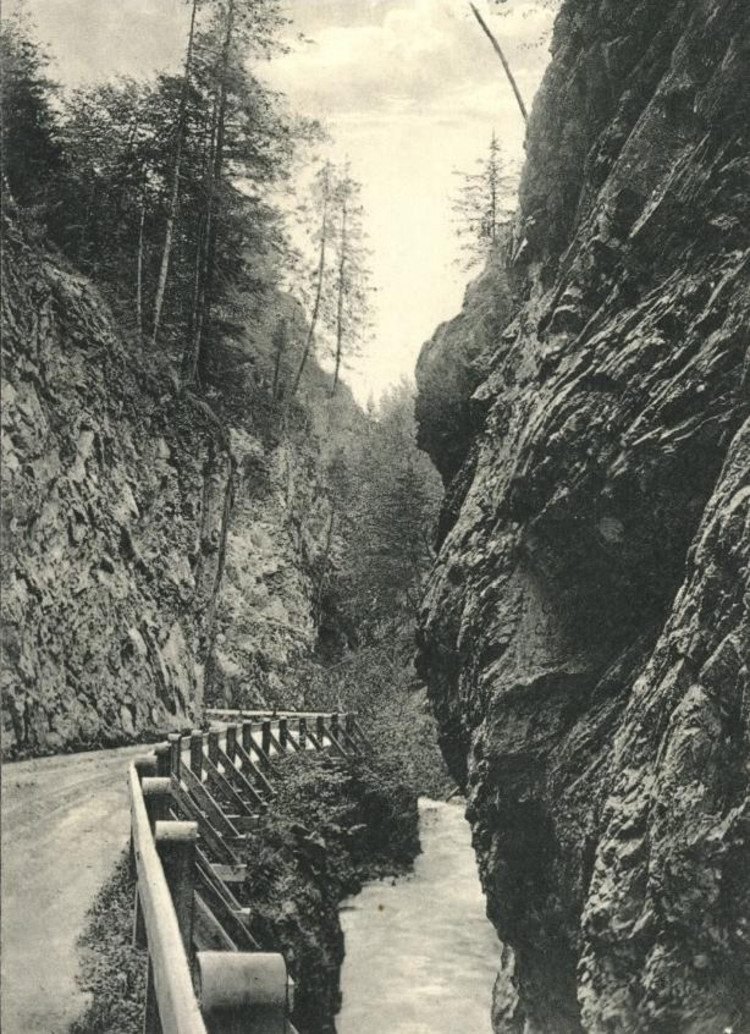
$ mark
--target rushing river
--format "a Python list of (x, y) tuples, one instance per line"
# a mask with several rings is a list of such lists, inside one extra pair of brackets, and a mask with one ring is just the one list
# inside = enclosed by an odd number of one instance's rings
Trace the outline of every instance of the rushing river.
[(341, 917), (346, 940), (346, 954), (342, 974), (343, 1006), (335, 1024), (340, 1034), (491, 1034), (490, 1013), (491, 992), (499, 963), (500, 945), (487, 916), (462, 805), (420, 800), (420, 825), (422, 852), (410, 877), (372, 882), (346, 904)]

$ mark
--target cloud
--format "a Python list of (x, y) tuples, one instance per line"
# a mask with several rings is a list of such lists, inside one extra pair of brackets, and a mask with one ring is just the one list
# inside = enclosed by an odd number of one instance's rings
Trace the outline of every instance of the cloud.
[[(290, 53), (273, 61), (268, 72), (273, 85), (303, 102), (306, 108), (343, 113), (347, 111), (369, 113), (389, 111), (422, 112), (445, 103), (454, 108), (456, 99), (499, 81), (503, 71), (463, 0), (393, 0), (375, 4), (372, 10), (375, 19), (369, 23), (325, 25), (317, 29), (312, 42), (296, 44)], [(520, 83), (536, 83), (547, 56), (526, 49), (529, 40), (542, 37), (550, 28), (551, 13), (532, 0), (526, 0), (511, 7), (506, 17), (495, 20)]]
[[(272, 86), (285, 92), (296, 111), (329, 121), (340, 151), (350, 156), (355, 174), (363, 183), (378, 292), (375, 342), (351, 380), (361, 400), (411, 372), (421, 342), (459, 307), (466, 278), (450, 264), (456, 252), (449, 197), (455, 186), (454, 168), (469, 169), (486, 148), (493, 127), (499, 133), (509, 158), (521, 158), (524, 126), (499, 62), (472, 16), (466, 0), (285, 0), (291, 18), (289, 53), (275, 58), (260, 70)], [(123, 73), (148, 75), (166, 66), (178, 70), (183, 61), (188, 7), (184, 0), (34, 0), (28, 6), (55, 58), (53, 72), (66, 84)], [(502, 7), (486, 6), (487, 19), (496, 30), (529, 105), (548, 59), (546, 44), (553, 19), (546, 0), (508, 0)], [(301, 31), (313, 40), (305, 44), (296, 37)], [(5, 0), (11, 10), (18, 0)]]
[[(313, 43), (294, 43), (291, 52), (268, 65), (267, 75), (273, 86), (287, 93), (294, 108), (328, 118), (339, 152), (346, 153), (363, 184), (378, 292), (373, 345), (348, 379), (360, 399), (379, 392), (413, 369), (418, 349), (439, 322), (451, 316), (460, 305), (466, 277), (451, 264), (457, 252), (449, 198), (456, 188), (455, 168), (468, 170), (486, 149), (493, 127), (499, 134), (507, 157), (517, 166), (522, 158), (525, 126), (499, 62), (463, 0), (290, 0), (289, 10), (297, 28), (313, 38)], [(548, 60), (546, 43), (552, 24), (551, 11), (534, 0), (509, 0), (506, 9), (487, 11), (488, 22), (496, 29), (525, 99), (530, 104)]]
[[(178, 68), (184, 59), (187, 19), (187, 9), (183, 0), (54, 0), (34, 0), (25, 5), (37, 30), (40, 41), (49, 49), (53, 72), (65, 85), (75, 85), (83, 82), (120, 75), (145, 76), (166, 68)], [(23, 0), (6, 0), (6, 13), (11, 14), (23, 6)]]

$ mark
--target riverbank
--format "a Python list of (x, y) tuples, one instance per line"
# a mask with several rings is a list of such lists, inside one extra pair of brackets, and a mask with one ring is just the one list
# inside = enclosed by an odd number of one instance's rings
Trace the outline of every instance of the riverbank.
[[(292, 756), (277, 762), (276, 798), (248, 842), (246, 854), (247, 872), (244, 896), (252, 911), (252, 932), (265, 950), (282, 952), (295, 983), (294, 1022), (304, 1034), (334, 1034), (334, 1017), (341, 1003), (340, 969), (345, 949), (338, 911), (341, 901), (376, 876), (406, 872), (419, 850), (417, 797), (404, 783), (397, 768), (369, 758), (339, 759), (327, 753)], [(124, 858), (94, 904), (81, 943), (80, 985), (91, 997), (89, 1006), (73, 1027), (73, 1034), (140, 1034), (142, 1023), (144, 954), (132, 948), (132, 904), (135, 886)]]
[(329, 754), (290, 757), (280, 765), (279, 793), (248, 844), (246, 892), (252, 908), (252, 932), (265, 949), (282, 952), (295, 983), (294, 1024), (306, 1034), (335, 1034), (334, 1018), (341, 1005), (340, 972), (344, 957), (344, 941), (339, 912), (342, 900), (358, 891), (365, 881), (387, 874), (391, 876), (407, 871), (419, 851), (417, 800), (395, 766), (371, 759), (341, 760)]

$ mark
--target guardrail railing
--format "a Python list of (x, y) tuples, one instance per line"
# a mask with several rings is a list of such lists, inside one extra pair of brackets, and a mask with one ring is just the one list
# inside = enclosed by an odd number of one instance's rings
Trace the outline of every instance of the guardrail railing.
[(174, 734), (155, 748), (154, 755), (137, 759), (130, 768), (131, 854), (137, 880), (134, 932), (135, 945), (149, 950), (144, 1030), (147, 1034), (297, 1034), (289, 1019), (294, 991), (282, 955), (264, 952), (251, 933), (252, 904), (246, 884), (242, 847), (275, 794), (276, 762), (285, 754), (326, 749), (345, 757), (370, 749), (355, 714), (292, 712), (273, 713), (214, 710), (207, 712), (213, 723), (208, 733), (197, 729), (188, 736)]

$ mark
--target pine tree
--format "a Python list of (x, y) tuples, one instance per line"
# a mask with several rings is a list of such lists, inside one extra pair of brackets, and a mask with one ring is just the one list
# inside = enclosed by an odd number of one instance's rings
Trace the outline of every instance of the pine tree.
[(357, 435), (355, 446), (346, 457), (338, 456), (334, 472), (328, 472), (338, 516), (338, 530), (343, 542), (334, 590), (339, 599), (338, 609), (348, 617), (347, 624), (360, 629), (360, 639), (377, 638), (385, 625), (399, 625), (414, 619), (425, 577), (433, 561), (432, 540), (442, 491), (439, 476), (424, 453), (417, 450), (413, 392), (410, 385), (403, 383), (384, 397)]
[(360, 352), (363, 339), (369, 330), (370, 300), (372, 291), (363, 224), (364, 209), (360, 201), (361, 185), (352, 178), (348, 164), (344, 168), (337, 183), (334, 197), (338, 224), (336, 239), (337, 262), (336, 293), (335, 345), (333, 352), (334, 370), (331, 394), (335, 394), (338, 386), (342, 365)]
[(463, 181), (452, 203), (457, 235), (461, 243), (462, 256), (460, 261), (466, 269), (484, 261), (491, 254), (497, 243), (500, 229), (507, 220), (511, 210), (508, 203), (515, 192), (516, 178), (511, 174), (502, 154), (501, 146), (493, 130), (486, 158), (478, 160), (479, 171), (471, 173), (455, 172)]
[(313, 212), (317, 219), (315, 235), (318, 245), (318, 259), (313, 278), (314, 299), (300, 360), (291, 391), (292, 398), (297, 392), (307, 363), (311, 353), (323, 301), (327, 272), (327, 252), (329, 245), (331, 206), (333, 187), (333, 169), (330, 162), (326, 161), (316, 174), (312, 191), (312, 202)]
[[(317, 256), (310, 276), (311, 296), (307, 303), (310, 312), (307, 331), (291, 395), (297, 394), (308, 359), (317, 345), (320, 355), (329, 355), (334, 365), (331, 395), (336, 393), (342, 369), (350, 359), (359, 353), (370, 326), (370, 302), (372, 290), (363, 222), (364, 210), (360, 200), (361, 186), (351, 175), (348, 163), (339, 168), (327, 160), (315, 175), (310, 203), (301, 209), (302, 214), (314, 231), (308, 237), (317, 249)], [(305, 300), (309, 291), (298, 285), (299, 292)]]
[(56, 87), (45, 75), (47, 58), (32, 37), (31, 27), (23, 16), (5, 18), (0, 24), (0, 63), (3, 69), (1, 118), (2, 126), (2, 165), (3, 187), (17, 204), (28, 206), (32, 205), (45, 214), (54, 185), (62, 171), (62, 152), (59, 140), (59, 127), (53, 104)]
[[(203, 208), (199, 222), (190, 335), (184, 362), (185, 382), (195, 384), (204, 361), (206, 331), (211, 327), (212, 310), (225, 290), (228, 278), (243, 275), (243, 241), (231, 232), (232, 212), (253, 210), (267, 220), (270, 211), (235, 185), (240, 179), (254, 186), (280, 180), (287, 172), (295, 142), (293, 127), (280, 120), (269, 95), (247, 69), (248, 53), (271, 49), (280, 20), (278, 0), (216, 0), (212, 21), (197, 42), (201, 65), (200, 80), (204, 95), (210, 99), (210, 117), (206, 124), (202, 190)], [(296, 128), (303, 137), (309, 128), (299, 123)]]
[(193, 61), (193, 53), (198, 0), (192, 0), (191, 13), (182, 83), (180, 94), (180, 106), (175, 131), (174, 160), (169, 208), (165, 226), (165, 234), (154, 306), (153, 323), (151, 343), (154, 348), (157, 343), (172, 251), (174, 234), (180, 195), (180, 176), (186, 129), (186, 120), (188, 99)]

